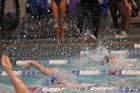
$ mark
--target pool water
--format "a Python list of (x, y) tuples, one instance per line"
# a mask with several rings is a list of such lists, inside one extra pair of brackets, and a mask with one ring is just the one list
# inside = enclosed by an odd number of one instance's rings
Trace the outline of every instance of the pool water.
[[(93, 85), (91, 86), (96, 88), (94, 89), (95, 88), (89, 90), (81, 89), (82, 90), (72, 89), (68, 89), (60, 91), (53, 91), (59, 93), (102, 93), (120, 93), (122, 92), (127, 93), (131, 92), (132, 93), (138, 93), (140, 92), (139, 88), (140, 84), (140, 74), (135, 74), (137, 75), (130, 73), (132, 74), (115, 74), (105, 74), (112, 69), (116, 71), (123, 70), (135, 70), (135, 69), (139, 71), (140, 68), (138, 52), (132, 50), (136, 50), (134, 49), (136, 48), (130, 49), (121, 50), (121, 55), (119, 54), (120, 50), (112, 49), (110, 50), (104, 47), (97, 47), (96, 49), (88, 50), (88, 49), (80, 51), (80, 56), (78, 57), (74, 57), (76, 56), (66, 59), (67, 61), (68, 59), (68, 63), (59, 65), (57, 64), (49, 64), (49, 60), (37, 60), (38, 62), (47, 67), (51, 68), (56, 71), (61, 72), (60, 74), (65, 75), (64, 78), (73, 81), (73, 80), (80, 83), (91, 84)], [(55, 86), (44, 86), (43, 83), (44, 83), (43, 79), (45, 76), (40, 73), (38, 74), (23, 74), (19, 76), (28, 87), (32, 86), (45, 87), (53, 88)], [(118, 68), (120, 67), (113, 68), (115, 67), (111, 65), (106, 62), (103, 62), (106, 60), (102, 60), (104, 56), (109, 55), (107, 54), (112, 52), (116, 57), (119, 57), (120, 61), (124, 61), (124, 59), (130, 60), (128, 61), (130, 62), (125, 62), (126, 65), (130, 63), (135, 65), (131, 66), (133, 67), (124, 67)], [(4, 85), (7, 87), (12, 85), (11, 82), (7, 76), (2, 76), (1, 74), (0, 79), (0, 84)], [(88, 72), (87, 72), (83, 75), (79, 72), (83, 70), (100, 70), (101, 74), (92, 74)], [(30, 71), (34, 71), (32, 70), (38, 71), (33, 67), (27, 70), (20, 68), (22, 67), (15, 66), (13, 67), (15, 71), (26, 71), (24, 72)], [(35, 92), (38, 93), (45, 93), (41, 90), (39, 90)], [(113, 89), (103, 89), (106, 87), (110, 88), (113, 87)], [(128, 52), (127, 55), (125, 54), (126, 50)], [(103, 72), (102, 71), (106, 71), (103, 75)], [(64, 60), (59, 58), (58, 58), (60, 60)], [(0, 69), (1, 72), (3, 70), (1, 69)], [(115, 53), (113, 52), (116, 51)], [(88, 73), (90, 74), (85, 74)], [(95, 53), (96, 51), (96, 55)]]

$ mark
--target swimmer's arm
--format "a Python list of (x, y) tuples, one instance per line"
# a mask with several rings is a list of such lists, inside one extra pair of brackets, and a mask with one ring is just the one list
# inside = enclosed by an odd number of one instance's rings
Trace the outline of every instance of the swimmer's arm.
[(30, 93), (30, 92), (24, 83), (13, 73), (13, 70), (12, 65), (8, 56), (4, 55), (2, 57), (2, 61), (1, 59), (3, 69), (5, 70), (11, 80), (16, 91), (16, 93)]
[(14, 74), (12, 70), (8, 71), (7, 73), (12, 82), (14, 87), (15, 87), (16, 93), (31, 93), (24, 83), (15, 75)]
[(53, 75), (54, 74), (53, 71), (47, 68), (35, 61), (31, 61), (31, 65), (35, 67), (43, 73), (47, 75)]

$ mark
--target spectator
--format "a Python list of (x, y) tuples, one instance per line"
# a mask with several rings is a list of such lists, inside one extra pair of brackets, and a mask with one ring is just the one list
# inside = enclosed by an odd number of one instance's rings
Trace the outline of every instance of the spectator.
[[(59, 40), (61, 36), (62, 41), (64, 39), (65, 35), (65, 20), (66, 12), (67, 4), (67, 0), (52, 0), (52, 10), (55, 21), (55, 25), (56, 39)], [(61, 22), (61, 26), (59, 26), (59, 22)]]
[(79, 8), (78, 18), (78, 22), (77, 27), (79, 32), (82, 33), (83, 31), (82, 32), (83, 27), (84, 19), (86, 15), (90, 12), (91, 12), (91, 14), (93, 25), (93, 30), (92, 30), (94, 35), (95, 35), (96, 38), (98, 38), (99, 26), (100, 21), (99, 23), (100, 19), (99, 21), (100, 17), (100, 13), (99, 8), (99, 1), (97, 0), (81, 0)]
[(1, 7), (0, 12), (1, 10), (1, 16), (0, 14), (1, 21), (0, 19), (1, 23), (0, 25), (2, 30), (3, 29), (9, 30), (10, 28), (10, 30), (16, 27), (18, 22), (17, 19), (18, 19), (17, 16), (19, 16), (15, 14), (17, 14), (17, 8), (14, 7), (18, 7), (16, 3), (18, 2), (14, 0), (1, 0)]
[(132, 17), (132, 6), (134, 6), (136, 8), (137, 7), (135, 2), (133, 1), (135, 0), (116, 0), (118, 1), (114, 0), (110, 0), (110, 10), (112, 15), (113, 23), (115, 26), (116, 28), (117, 26), (117, 19), (116, 21), (117, 17), (117, 9), (119, 11), (121, 18), (121, 31), (116, 31), (116, 36), (117, 38), (121, 38), (128, 37), (128, 34), (129, 30)]

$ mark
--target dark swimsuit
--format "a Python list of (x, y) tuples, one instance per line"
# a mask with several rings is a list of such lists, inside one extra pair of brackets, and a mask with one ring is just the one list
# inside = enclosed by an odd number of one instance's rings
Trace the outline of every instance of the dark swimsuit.
[(55, 0), (56, 4), (59, 5), (61, 1), (62, 0)]

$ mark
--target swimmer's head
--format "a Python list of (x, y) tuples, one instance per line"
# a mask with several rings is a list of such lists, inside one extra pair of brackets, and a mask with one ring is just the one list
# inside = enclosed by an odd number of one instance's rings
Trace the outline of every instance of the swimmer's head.
[(112, 64), (112, 62), (113, 64), (116, 60), (114, 56), (109, 56), (108, 61), (108, 63)]
[(62, 80), (58, 78), (56, 80), (55, 78), (54, 84), (62, 84)]
[(62, 80), (61, 79), (54, 76), (52, 76), (51, 79), (52, 84), (58, 85), (56, 84), (62, 84)]

